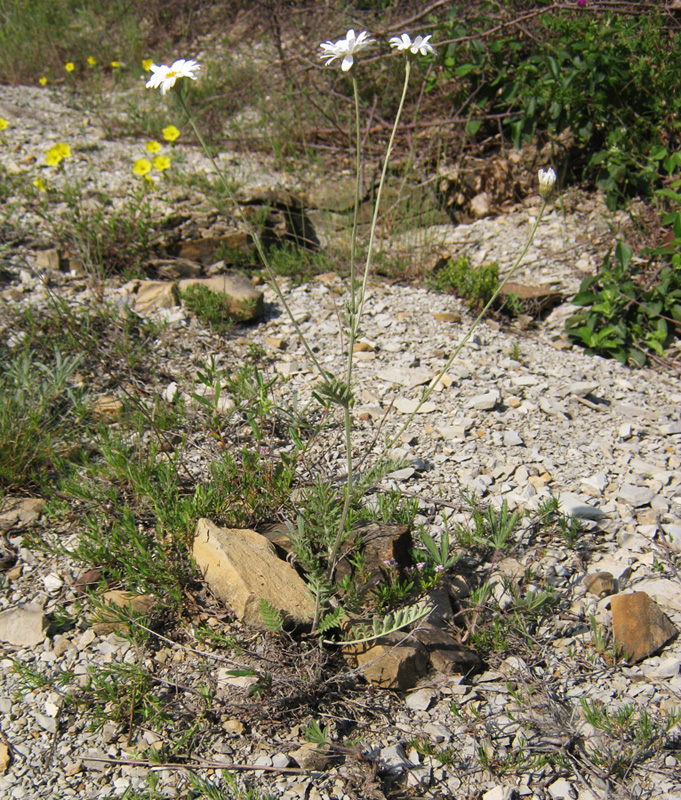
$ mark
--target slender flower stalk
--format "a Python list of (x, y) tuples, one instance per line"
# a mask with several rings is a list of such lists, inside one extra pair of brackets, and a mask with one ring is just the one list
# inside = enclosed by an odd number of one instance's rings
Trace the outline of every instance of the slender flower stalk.
[(544, 213), (549, 195), (543, 195), (542, 204), (525, 246), (506, 276), (499, 285), (470, 328), (467, 333), (458, 345), (440, 372), (430, 383), (425, 390), (416, 408), (411, 412), (406, 421), (386, 445), (384, 456), (393, 448), (421, 408), (431, 395), (442, 378), (446, 374), (461, 351), (470, 339), (481, 321), (516, 270), (530, 247)]
[[(365, 300), (367, 283), (371, 265), (371, 260), (382, 192), (398, 126), (405, 100), (409, 81), (411, 64), (409, 59), (405, 59), (405, 78), (400, 102), (387, 149), (378, 186), (370, 230), (368, 248), (361, 289), (356, 304), (353, 287), (353, 304), (348, 337), (348, 355), (347, 384), (349, 388), (352, 384), (353, 351), (358, 332)], [(330, 553), (327, 576), (332, 579), (339, 548), (342, 542), (352, 497), (353, 473), (351, 442), (352, 418), (350, 410), (347, 406), (344, 410), (347, 460), (347, 473), (345, 497), (337, 536)]]

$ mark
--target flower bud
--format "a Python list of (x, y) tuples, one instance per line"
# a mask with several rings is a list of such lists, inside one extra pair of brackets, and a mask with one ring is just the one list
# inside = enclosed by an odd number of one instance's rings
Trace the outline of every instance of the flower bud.
[(556, 174), (552, 167), (547, 169), (548, 170), (539, 169), (538, 175), (539, 185), (539, 191), (542, 198), (547, 199), (551, 194), (555, 185), (556, 179)]

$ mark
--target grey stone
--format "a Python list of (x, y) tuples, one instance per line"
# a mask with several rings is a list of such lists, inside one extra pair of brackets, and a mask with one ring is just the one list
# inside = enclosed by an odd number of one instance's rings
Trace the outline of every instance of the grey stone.
[(42, 607), (36, 604), (31, 604), (24, 606), (19, 606), (0, 612), (0, 640), (17, 647), (34, 647), (43, 641), (48, 623), (47, 618), (43, 611)]
[(427, 688), (416, 691), (406, 697), (405, 704), (410, 710), (417, 711), (426, 711), (430, 706), (436, 695), (434, 690)]
[(504, 446), (508, 447), (521, 446), (525, 444), (522, 438), (515, 430), (504, 430), (503, 439)]
[(495, 389), (489, 392), (475, 396), (466, 402), (466, 407), (471, 407), (480, 410), (492, 410), (501, 400), (499, 391)]
[(559, 509), (563, 514), (580, 518), (598, 520), (607, 516), (603, 511), (584, 502), (576, 494), (569, 492), (563, 492), (559, 494)]
[(649, 505), (656, 493), (647, 487), (631, 485), (633, 484), (624, 484), (617, 494), (617, 498), (634, 507), (639, 507)]

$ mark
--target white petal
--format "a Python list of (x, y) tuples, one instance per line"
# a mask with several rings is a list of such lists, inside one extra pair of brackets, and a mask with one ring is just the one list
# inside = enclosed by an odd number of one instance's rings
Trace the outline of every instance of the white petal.
[(352, 54), (348, 54), (343, 58), (342, 65), (342, 71), (349, 71), (352, 66), (354, 60)]

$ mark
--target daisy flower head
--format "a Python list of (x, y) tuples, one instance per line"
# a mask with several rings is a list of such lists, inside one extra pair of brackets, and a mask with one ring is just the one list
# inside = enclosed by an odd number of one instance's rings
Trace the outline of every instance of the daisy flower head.
[(429, 42), (431, 35), (424, 36), (419, 35), (412, 41), (411, 37), (407, 33), (403, 33), (400, 37), (393, 37), (389, 40), (390, 46), (398, 51), (402, 51), (415, 56), (419, 54), (423, 56), (430, 55), (434, 55), (435, 51)]
[(549, 197), (556, 183), (556, 173), (550, 166), (547, 170), (539, 169), (538, 173), (539, 189), (541, 197), (545, 199)]
[(151, 65), (152, 76), (146, 84), (146, 88), (160, 88), (161, 94), (165, 95), (167, 91), (173, 88), (178, 80), (185, 78), (196, 80), (198, 76), (197, 74), (201, 67), (198, 63), (192, 60), (187, 60), (181, 59), (176, 61), (169, 67), (165, 65)]
[(97, 63), (96, 59), (94, 57), (90, 56), (87, 58), (87, 62), (90, 67), (95, 66)]
[(152, 168), (152, 164), (147, 158), (141, 158), (136, 160), (134, 164), (132, 169), (133, 173), (141, 177), (146, 176), (150, 172)]
[(74, 71), (75, 70), (75, 66), (73, 62), (66, 62), (65, 67), (66, 71), (70, 73)]
[(143, 59), (142, 62), (142, 66), (145, 71), (150, 71), (153, 64), (154, 63), (152, 59)]
[(171, 124), (162, 129), (162, 133), (165, 140), (170, 142), (174, 142), (179, 136), (180, 132), (175, 126)]
[(170, 167), (170, 158), (167, 156), (163, 156), (159, 155), (154, 158), (153, 163), (153, 167), (158, 171), (164, 171)]
[(157, 141), (153, 140), (146, 143), (145, 147), (148, 152), (153, 154), (160, 152), (161, 148), (161, 144)]
[(47, 78), (44, 76), (42, 76), (39, 80), (40, 85), (44, 87), (47, 83)]
[(110, 66), (114, 69), (120, 68), (121, 64), (119, 61), (115, 60), (112, 60)]
[(354, 56), (376, 41), (368, 38), (369, 34), (364, 30), (357, 36), (352, 28), (347, 31), (346, 37), (335, 42), (329, 41), (320, 44), (322, 52), (319, 57), (326, 60), (326, 65), (328, 65), (338, 58), (342, 58), (341, 67), (343, 71), (349, 71), (354, 64)]

